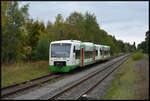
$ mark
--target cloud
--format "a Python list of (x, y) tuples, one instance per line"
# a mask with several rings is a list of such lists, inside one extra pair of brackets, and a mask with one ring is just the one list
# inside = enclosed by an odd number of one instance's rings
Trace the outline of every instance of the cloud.
[(148, 26), (146, 25), (144, 25), (139, 22), (136, 22), (133, 21), (129, 22), (123, 22), (125, 23), (121, 22), (120, 23), (118, 22), (119, 23), (104, 24), (100, 27), (105, 30), (109, 33), (109, 34), (114, 35), (116, 39), (120, 39), (124, 41), (125, 42), (130, 42), (132, 45), (135, 41), (136, 43), (136, 45), (140, 43), (140, 42), (145, 40), (145, 33), (148, 29)]
[(95, 2), (87, 1), (65, 1), (61, 2), (53, 1), (48, 1), (50, 2), (45, 1), (41, 2), (42, 1), (34, 2), (36, 1), (30, 2), (31, 1), (26, 2), (21, 2), (22, 6), (24, 4), (30, 3), (29, 9), (30, 17), (37, 19), (45, 22), (45, 25), (48, 21), (49, 20), (54, 23), (56, 17), (58, 13), (62, 14), (65, 20), (73, 11), (81, 12), (83, 15), (87, 11), (94, 13), (101, 28), (107, 31), (109, 34), (114, 35), (118, 39), (124, 40), (122, 41), (127, 42), (133, 43), (134, 41), (138, 44), (145, 39), (145, 33), (148, 29), (148, 3), (147, 1), (137, 2), (125, 1), (121, 2), (117, 1), (105, 2), (93, 1)]

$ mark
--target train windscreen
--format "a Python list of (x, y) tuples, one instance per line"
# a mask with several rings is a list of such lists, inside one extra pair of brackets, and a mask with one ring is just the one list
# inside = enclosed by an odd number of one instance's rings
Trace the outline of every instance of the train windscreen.
[(70, 55), (71, 44), (67, 43), (57, 43), (55, 44), (51, 44), (51, 57), (57, 57), (55, 58), (65, 57), (63, 58), (68, 57), (69, 59)]

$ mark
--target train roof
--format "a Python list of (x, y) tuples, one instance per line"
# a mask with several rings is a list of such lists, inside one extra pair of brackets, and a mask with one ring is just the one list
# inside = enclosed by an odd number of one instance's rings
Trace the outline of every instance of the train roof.
[(50, 43), (75, 43), (73, 42), (77, 43), (81, 43), (81, 41), (77, 40), (61, 40), (59, 41), (53, 41)]
[(102, 48), (109, 49), (110, 49), (110, 46), (104, 45), (95, 44), (91, 42), (82, 42), (78, 40), (61, 40), (59, 41), (52, 41), (51, 44), (54, 43), (79, 43), (84, 44), (90, 46), (95, 45)]
[(110, 46), (104, 45), (100, 45), (100, 47), (106, 49), (110, 49)]
[(93, 43), (89, 42), (81, 42), (84, 44), (93, 45)]

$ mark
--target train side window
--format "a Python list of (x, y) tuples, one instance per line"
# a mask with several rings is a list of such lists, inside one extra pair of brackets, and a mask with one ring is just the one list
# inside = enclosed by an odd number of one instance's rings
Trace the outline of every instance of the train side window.
[(87, 59), (89, 54), (88, 51), (85, 51), (85, 56), (84, 54), (85, 57), (83, 58)]
[(93, 58), (93, 51), (90, 51), (90, 58)]
[(88, 57), (88, 51), (85, 51), (85, 59), (89, 58)]
[(95, 56), (98, 56), (98, 50), (95, 51)]
[(104, 49), (104, 55), (106, 55), (106, 51)]
[(86, 60), (87, 55), (87, 51), (84, 51), (84, 57)]
[(85, 55), (84, 59), (85, 57), (85, 59), (92, 58), (93, 54), (93, 51), (85, 51), (84, 57)]
[(80, 50), (75, 50), (76, 59), (80, 59)]
[(73, 53), (75, 53), (75, 47), (74, 45)]
[(107, 50), (105, 50), (105, 55), (107, 55)]
[(93, 54), (93, 51), (89, 51), (90, 56), (88, 57), (92, 58)]
[(102, 55), (102, 50), (100, 48), (100, 55)]

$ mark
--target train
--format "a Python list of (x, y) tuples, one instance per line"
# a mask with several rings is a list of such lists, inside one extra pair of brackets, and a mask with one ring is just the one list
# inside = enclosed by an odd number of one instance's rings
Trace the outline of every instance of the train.
[(50, 43), (49, 54), (49, 67), (52, 72), (68, 72), (76, 68), (85, 68), (87, 65), (92, 64), (93, 64), (99, 61), (106, 60), (110, 57), (110, 46), (102, 45), (95, 44), (90, 42), (82, 42), (78, 40), (61, 40), (59, 41), (54, 41)]

